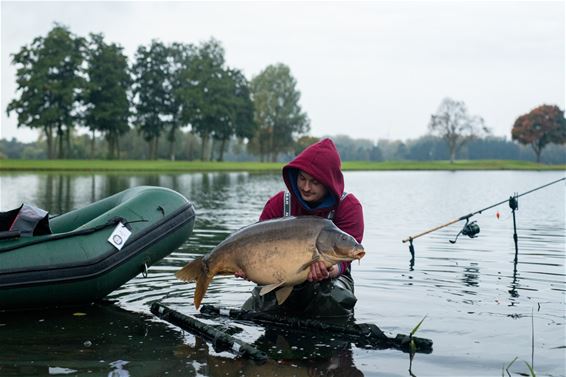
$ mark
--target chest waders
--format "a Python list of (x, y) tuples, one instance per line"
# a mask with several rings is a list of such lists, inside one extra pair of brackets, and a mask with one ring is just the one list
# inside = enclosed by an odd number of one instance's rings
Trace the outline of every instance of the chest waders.
[[(343, 320), (353, 318), (354, 306), (357, 300), (354, 294), (354, 284), (349, 268), (336, 278), (313, 282), (306, 281), (299, 285), (295, 286), (291, 294), (282, 305), (278, 305), (273, 291), (263, 296), (259, 294), (261, 287), (255, 287), (252, 291), (252, 295), (243, 305), (241, 309), (265, 312), (283, 313), (296, 317), (302, 316), (312, 318)], [(289, 192), (285, 192), (283, 204), (283, 217), (291, 216), (291, 200)], [(327, 219), (333, 220), (335, 213), (334, 209), (328, 214)], [(343, 193), (340, 200), (341, 203), (348, 193)]]

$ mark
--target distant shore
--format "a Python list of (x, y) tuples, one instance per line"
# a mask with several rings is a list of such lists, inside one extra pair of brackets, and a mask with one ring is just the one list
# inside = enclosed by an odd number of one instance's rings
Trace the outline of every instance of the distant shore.
[[(260, 172), (280, 171), (284, 163), (234, 162), (169, 161), (165, 160), (148, 161), (138, 160), (0, 160), (0, 171), (46, 171), (89, 172), (198, 172), (218, 171), (233, 172), (239, 171)], [(382, 162), (362, 161), (345, 161), (342, 165), (344, 171), (381, 171), (442, 170), (456, 171), (461, 170), (531, 170), (566, 171), (566, 164), (555, 165), (539, 164), (533, 162), (508, 160), (462, 160), (451, 163), (447, 161), (386, 161)]]

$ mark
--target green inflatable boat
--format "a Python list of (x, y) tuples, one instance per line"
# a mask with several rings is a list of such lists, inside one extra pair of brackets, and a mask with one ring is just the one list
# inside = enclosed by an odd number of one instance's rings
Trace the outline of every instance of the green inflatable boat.
[(140, 186), (129, 189), (84, 207), (49, 219), (45, 211), (26, 205), (12, 211), (0, 213), (0, 310), (5, 310), (80, 304), (89, 303), (104, 297), (138, 274), (146, 272), (147, 268), (172, 252), (184, 243), (192, 232), (195, 219), (194, 207), (184, 196), (172, 190), (159, 187)]

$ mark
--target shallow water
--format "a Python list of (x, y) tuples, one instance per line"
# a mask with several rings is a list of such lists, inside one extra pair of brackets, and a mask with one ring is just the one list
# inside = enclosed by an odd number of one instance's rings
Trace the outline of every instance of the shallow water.
[[(418, 376), (501, 376), (502, 368), (518, 358), (509, 369), (510, 374), (529, 373), (525, 361), (533, 365), (538, 376), (565, 376), (565, 251), (565, 187), (563, 182), (521, 197), (516, 215), (520, 250), (515, 264), (512, 215), (507, 203), (474, 216), (482, 230), (475, 240), (461, 235), (456, 244), (450, 244), (463, 225), (463, 221), (415, 240), (416, 257), (412, 268), (408, 248), (402, 239), (480, 209), (564, 176), (563, 172), (346, 172), (346, 190), (355, 194), (364, 205), (366, 258), (352, 265), (357, 294), (356, 321), (376, 324), (389, 335), (407, 334), (426, 315), (416, 335), (434, 340), (434, 351), (429, 354), (415, 354), (410, 372)], [(256, 220), (268, 196), (283, 188), (278, 174), (198, 173), (193, 174), (124, 176), (116, 174), (0, 174), (0, 210), (15, 208), (24, 200), (56, 213), (66, 212), (135, 185), (159, 185), (177, 190), (193, 201), (198, 213), (193, 235), (181, 248), (151, 268), (146, 279), (140, 275), (110, 295), (108, 303), (83, 308), (0, 315), (0, 376), (80, 375), (125, 376), (189, 375), (282, 376), (292, 375), (409, 376), (409, 355), (400, 351), (367, 349), (336, 339), (273, 332), (253, 325), (219, 321), (225, 327), (239, 326), (239, 338), (268, 349), (273, 359), (262, 365), (213, 350), (209, 344), (151, 316), (149, 304), (157, 300), (185, 314), (197, 314), (192, 304), (193, 285), (176, 281), (172, 273), (194, 257), (207, 252), (230, 233)], [(246, 300), (253, 284), (233, 277), (217, 277), (212, 283), (203, 302), (237, 308)]]

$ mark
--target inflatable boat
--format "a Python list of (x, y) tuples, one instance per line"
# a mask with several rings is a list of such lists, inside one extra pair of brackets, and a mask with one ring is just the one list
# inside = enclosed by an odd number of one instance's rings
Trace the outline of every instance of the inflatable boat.
[(195, 219), (195, 208), (184, 196), (172, 190), (159, 187), (141, 186), (129, 189), (76, 210), (49, 219), (45, 211), (26, 205), (12, 211), (0, 213), (0, 310), (5, 310), (68, 305), (85, 304), (101, 299), (140, 273), (147, 273), (147, 268), (172, 252), (184, 243), (192, 232)]

